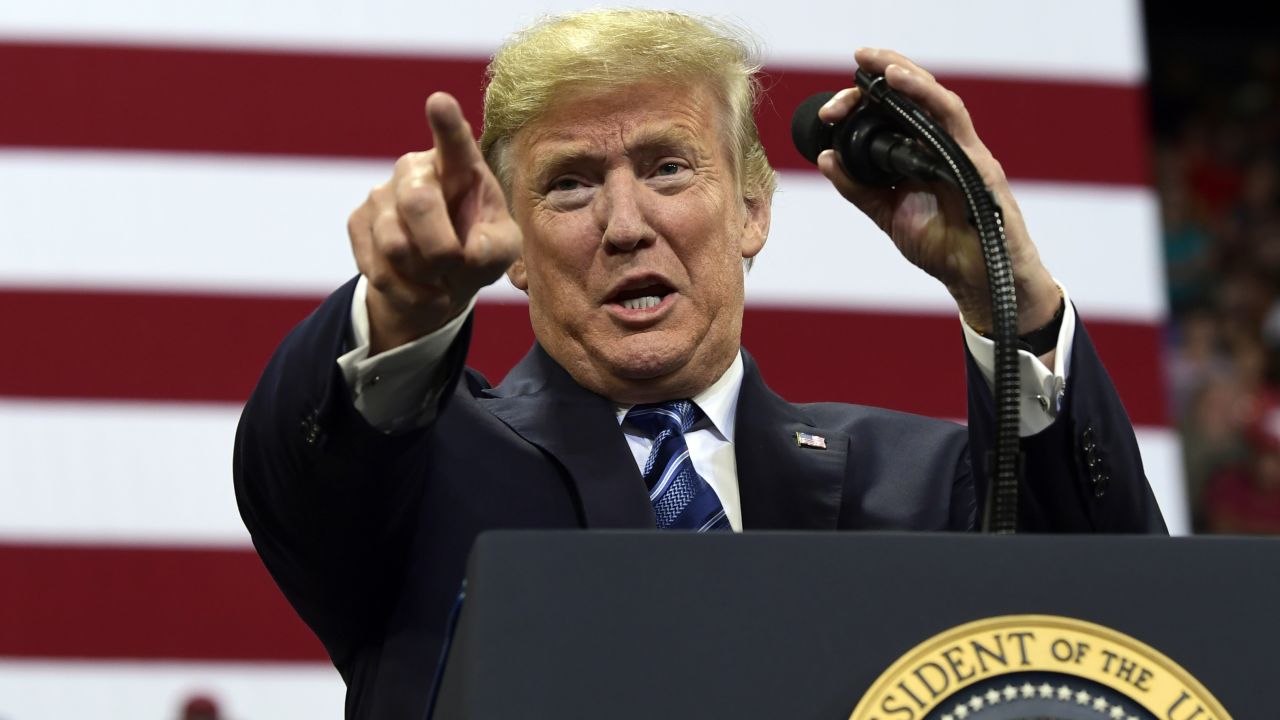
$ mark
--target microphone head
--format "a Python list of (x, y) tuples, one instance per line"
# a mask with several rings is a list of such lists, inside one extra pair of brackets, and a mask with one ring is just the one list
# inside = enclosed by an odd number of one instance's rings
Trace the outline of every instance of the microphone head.
[(845, 174), (863, 185), (879, 187), (891, 187), (903, 179), (902, 173), (883, 164), (883, 157), (902, 136), (894, 129), (890, 116), (876, 106), (862, 103), (841, 120), (833, 125), (822, 122), (817, 112), (836, 93), (822, 92), (809, 97), (796, 108), (792, 120), (792, 138), (797, 151), (813, 164), (825, 149), (835, 149)]
[(824, 150), (832, 147), (832, 127), (823, 122), (818, 115), (818, 110), (836, 94), (833, 92), (821, 92), (807, 98), (794, 111), (791, 128), (793, 143), (800, 154), (810, 162), (816, 164), (818, 155)]

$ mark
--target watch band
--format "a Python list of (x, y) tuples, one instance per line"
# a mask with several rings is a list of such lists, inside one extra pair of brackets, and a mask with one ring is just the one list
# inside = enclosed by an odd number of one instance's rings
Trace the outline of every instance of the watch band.
[(1027, 351), (1034, 355), (1039, 356), (1046, 354), (1056, 348), (1065, 312), (1065, 298), (1060, 298), (1059, 308), (1049, 322), (1042, 326), (1025, 334), (1019, 335), (1018, 340), (1019, 349)]

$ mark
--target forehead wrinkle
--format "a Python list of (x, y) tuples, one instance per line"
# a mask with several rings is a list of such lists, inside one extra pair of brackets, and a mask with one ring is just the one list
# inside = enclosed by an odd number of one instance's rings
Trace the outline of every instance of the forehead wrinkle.
[[(672, 148), (689, 147), (694, 148), (700, 158), (705, 152), (697, 133), (683, 123), (641, 124), (639, 128), (625, 126), (618, 128), (619, 140), (624, 156), (633, 159), (638, 155), (642, 157)], [(558, 132), (536, 141), (532, 145), (551, 145), (549, 149), (539, 150), (531, 162), (531, 176), (539, 177), (551, 170), (584, 161), (596, 164), (606, 163), (607, 152), (601, 149), (599, 141), (571, 131)]]
[[(714, 153), (711, 144), (721, 140), (722, 131), (717, 104), (705, 88), (697, 87), (663, 111), (628, 117), (627, 111), (634, 106), (635, 98), (619, 92), (575, 96), (567, 95), (518, 135), (515, 145), (516, 154), (528, 159), (524, 162), (516, 161), (517, 173), (531, 179), (544, 179), (547, 173), (584, 161), (600, 165), (608, 162), (609, 146), (619, 143), (623, 156), (630, 157), (638, 152), (687, 147), (694, 149), (698, 162), (706, 162)], [(584, 107), (601, 101), (605, 107), (598, 122), (584, 123), (580, 119)], [(610, 120), (621, 112), (624, 116), (622, 122), (615, 124)], [(701, 114), (709, 109), (709, 117)]]
[(530, 178), (539, 178), (549, 171), (584, 160), (591, 162), (602, 162), (607, 154), (607, 142), (602, 142), (598, 132), (593, 133), (572, 125), (551, 123), (536, 125), (528, 129), (528, 134), (518, 141), (519, 154), (528, 158), (527, 162), (521, 163)]
[(691, 147), (697, 150), (699, 155), (703, 155), (703, 149), (697, 132), (692, 128), (687, 127), (683, 121), (643, 127), (631, 134), (623, 133), (622, 141), (625, 153), (629, 155), (638, 152), (647, 152), (676, 147)]

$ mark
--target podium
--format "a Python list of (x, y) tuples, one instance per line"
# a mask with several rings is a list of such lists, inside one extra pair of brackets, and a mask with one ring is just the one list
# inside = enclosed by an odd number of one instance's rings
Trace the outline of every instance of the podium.
[(1018, 718), (1208, 720), (1276, 717), (1280, 688), (1274, 677), (1280, 655), (1280, 539), (845, 533), (692, 534), (649, 532), (506, 532), (481, 535), (470, 558), (467, 590), (431, 718), (491, 720), (515, 718), (792, 718), (845, 720), (857, 709), (869, 720), (1014, 720)]

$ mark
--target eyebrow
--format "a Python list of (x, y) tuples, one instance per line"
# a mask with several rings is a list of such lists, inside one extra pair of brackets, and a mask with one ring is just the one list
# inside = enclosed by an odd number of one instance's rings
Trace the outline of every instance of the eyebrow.
[[(583, 162), (603, 162), (604, 155), (588, 142), (574, 140), (574, 136), (566, 134), (564, 140), (559, 142), (554, 137), (550, 142), (553, 147), (537, 156), (530, 164), (530, 177), (540, 180), (567, 167)], [(627, 153), (631, 156), (641, 156), (652, 155), (665, 150), (678, 147), (693, 147), (701, 151), (696, 134), (682, 125), (662, 125), (642, 129), (627, 141)]]

